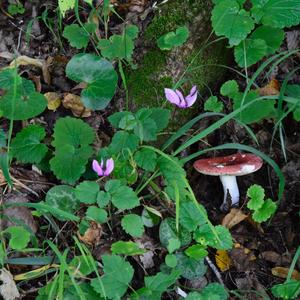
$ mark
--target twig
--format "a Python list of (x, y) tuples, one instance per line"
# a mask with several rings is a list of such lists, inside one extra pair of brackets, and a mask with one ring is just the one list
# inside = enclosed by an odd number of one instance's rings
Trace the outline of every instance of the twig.
[(217, 268), (214, 264), (207, 255), (205, 258), (205, 259), (207, 263), (211, 269), (213, 271), (219, 282), (221, 284), (225, 287), (225, 285), (222, 279), (222, 276)]

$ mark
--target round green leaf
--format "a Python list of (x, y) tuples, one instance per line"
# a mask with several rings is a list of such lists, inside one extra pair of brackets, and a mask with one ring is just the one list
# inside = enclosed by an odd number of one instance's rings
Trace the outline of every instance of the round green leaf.
[(83, 203), (90, 204), (96, 203), (97, 198), (99, 190), (99, 186), (96, 182), (90, 181), (84, 181), (75, 187), (75, 195), (79, 201)]
[(126, 242), (124, 241), (119, 241), (112, 244), (111, 249), (112, 253), (114, 254), (131, 255), (129, 256), (137, 255), (141, 255), (145, 253), (146, 251), (145, 249), (141, 249), (138, 244), (135, 243), (131, 241)]
[(86, 217), (95, 221), (100, 224), (105, 223), (107, 219), (107, 213), (104, 209), (96, 207), (97, 206), (89, 206), (86, 213)]

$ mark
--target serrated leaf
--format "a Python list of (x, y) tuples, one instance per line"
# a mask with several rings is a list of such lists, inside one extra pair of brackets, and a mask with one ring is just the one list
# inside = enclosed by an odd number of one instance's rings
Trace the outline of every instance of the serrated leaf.
[(120, 299), (126, 292), (129, 284), (133, 278), (134, 270), (129, 262), (125, 261), (124, 259), (119, 256), (115, 255), (103, 255), (102, 257), (104, 274), (101, 278), (101, 283), (98, 278), (92, 279), (91, 284), (95, 291), (102, 295), (111, 299)]
[(47, 101), (45, 97), (41, 94), (35, 91), (34, 84), (30, 81), (23, 78), (21, 82), (16, 88), (16, 94), (13, 89), (9, 89), (0, 99), (0, 109), (3, 113), (3, 116), (9, 119), (20, 120), (25, 120), (37, 116), (45, 110), (47, 106)]
[(234, 52), (235, 60), (240, 67), (248, 67), (256, 63), (267, 54), (268, 47), (266, 43), (263, 39), (245, 39), (245, 40), (241, 42), (238, 46), (235, 47)]
[(204, 110), (207, 111), (217, 112), (218, 113), (222, 111), (224, 107), (223, 103), (221, 101), (220, 102), (216, 96), (210, 96), (206, 101), (204, 105)]
[(256, 184), (255, 184), (250, 187), (249, 187), (247, 191), (247, 195), (250, 199), (250, 200), (247, 204), (247, 206), (249, 209), (256, 210), (260, 208), (263, 205), (264, 201), (265, 193), (264, 189), (260, 186)]
[(105, 187), (106, 191), (110, 193), (111, 197), (111, 200), (115, 207), (122, 210), (127, 209), (131, 209), (139, 205), (139, 199), (134, 191), (130, 187), (123, 185), (121, 181), (119, 180), (111, 180), (106, 183)]
[(97, 200), (96, 200), (99, 207), (102, 208), (103, 208), (110, 202), (111, 198), (110, 194), (106, 192), (103, 191), (99, 191), (97, 194)]
[(105, 223), (107, 219), (107, 213), (104, 209), (96, 207), (97, 206), (89, 206), (86, 212), (86, 216), (87, 218), (95, 221), (100, 224)]
[(165, 129), (168, 125), (170, 118), (170, 114), (171, 116), (170, 110), (161, 108), (152, 108), (150, 109), (151, 113), (150, 117), (155, 121), (157, 127), (157, 131), (160, 132)]
[(136, 150), (138, 146), (139, 142), (139, 138), (134, 134), (129, 133), (125, 131), (119, 131), (114, 134), (112, 141), (109, 147), (114, 154), (127, 153), (125, 152), (129, 150), (132, 152)]
[(134, 131), (135, 135), (139, 137), (141, 141), (154, 141), (158, 138), (156, 136), (158, 129), (156, 123), (151, 117), (151, 111), (148, 109), (144, 108), (139, 110), (136, 114), (136, 126), (134, 126)]
[(83, 203), (87, 204), (91, 204), (96, 203), (98, 195), (99, 190), (99, 186), (96, 182), (90, 181), (84, 181), (75, 187), (75, 195), (78, 200)]
[(87, 47), (89, 41), (90, 35), (96, 28), (96, 25), (93, 23), (88, 23), (84, 25), (84, 28), (76, 24), (67, 25), (64, 29), (63, 33), (63, 37), (65, 37), (69, 42), (71, 46), (76, 48), (79, 49)]
[(26, 163), (39, 163), (47, 153), (48, 149), (46, 145), (40, 142), (45, 138), (46, 134), (44, 128), (38, 125), (30, 125), (21, 130), (12, 141), (11, 146), (11, 151), (13, 156), (19, 161)]
[(201, 245), (197, 244), (191, 246), (185, 250), (185, 253), (187, 256), (196, 260), (199, 260), (204, 258), (208, 255), (208, 251)]
[(30, 233), (25, 229), (21, 226), (11, 226), (3, 231), (3, 233), (7, 233), (10, 235), (9, 244), (10, 247), (15, 250), (20, 250), (26, 247), (30, 240)]
[(296, 25), (300, 23), (300, 2), (297, 0), (252, 0), (253, 8), (252, 6), (251, 13), (255, 18), (257, 22), (261, 22), (264, 25), (273, 27), (278, 28), (290, 27)]
[(74, 9), (75, 5), (75, 1), (77, 0), (59, 0), (58, 3), (60, 11), (63, 17), (64, 17), (66, 12), (71, 9)]
[(126, 242), (124, 241), (120, 241), (113, 243), (111, 247), (111, 250), (113, 254), (119, 254), (131, 256), (137, 255), (141, 255), (145, 253), (146, 251), (145, 249), (141, 249), (138, 244), (135, 243), (131, 241)]
[(85, 107), (95, 110), (101, 110), (105, 108), (109, 103), (113, 96), (115, 92), (116, 87), (118, 78), (117, 74), (110, 62), (98, 56), (91, 54), (80, 53), (72, 57), (72, 58), (68, 63), (66, 67), (66, 71), (67, 77), (75, 81), (79, 82), (83, 82), (87, 83), (87, 87), (82, 90), (81, 95), (81, 99)]
[(230, 45), (237, 45), (243, 40), (244, 40), (254, 27), (254, 21), (248, 12), (241, 8), (238, 2), (234, 0), (225, 0), (215, 5), (215, 6), (212, 12), (212, 18), (211, 16), (212, 23), (215, 33), (219, 36), (224, 36), (228, 38)]
[(255, 221), (260, 223), (265, 221), (271, 217), (274, 213), (276, 211), (277, 207), (276, 203), (271, 200), (272, 199), (269, 199), (265, 200), (262, 206), (257, 210), (253, 213), (253, 218)]
[(80, 178), (81, 174), (83, 174), (87, 163), (92, 154), (92, 148), (88, 145), (93, 142), (94, 136), (94, 132), (90, 126), (82, 121), (82, 120), (69, 117), (61, 118), (56, 122), (54, 129), (54, 139), (51, 145), (55, 146), (55, 156), (50, 161), (50, 166), (56, 177), (69, 183), (72, 184)]
[(144, 228), (143, 223), (141, 217), (135, 214), (128, 214), (123, 217), (121, 223), (122, 227), (125, 231), (125, 232), (134, 237), (140, 237), (142, 236), (144, 232)]
[[(46, 204), (50, 206), (50, 207), (54, 207), (66, 212), (71, 213), (75, 212), (79, 207), (80, 203), (79, 202), (75, 196), (73, 187), (65, 185), (58, 185), (53, 187), (47, 192), (45, 200)], [(54, 215), (55, 217), (62, 221), (66, 220), (63, 216), (55, 214)]]
[(198, 279), (206, 273), (207, 269), (206, 265), (204, 263), (204, 259), (198, 260), (191, 258), (180, 252), (176, 253), (177, 263), (177, 264), (176, 268), (181, 272), (181, 276), (187, 279), (192, 280)]
[(174, 31), (166, 33), (157, 40), (157, 43), (158, 47), (162, 50), (169, 50), (175, 47), (181, 46), (183, 44), (187, 41), (189, 35), (189, 31), (187, 27), (185, 26), (181, 26), (183, 27), (178, 27), (174, 33)]
[(142, 168), (147, 171), (152, 171), (152, 173), (155, 169), (157, 164), (157, 154), (153, 151), (150, 149), (141, 149), (135, 153), (134, 158), (138, 166)]
[(200, 297), (199, 296), (198, 300), (208, 300), (212, 299), (221, 300), (226, 300), (229, 298), (229, 294), (228, 293), (225, 289), (224, 286), (218, 283), (210, 283), (210, 284), (205, 287), (205, 288), (201, 290)]

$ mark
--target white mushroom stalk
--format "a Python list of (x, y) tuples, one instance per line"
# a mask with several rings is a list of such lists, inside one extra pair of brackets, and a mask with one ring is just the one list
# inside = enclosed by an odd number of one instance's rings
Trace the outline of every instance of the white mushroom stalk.
[(229, 193), (231, 201), (231, 205), (234, 206), (238, 205), (240, 195), (238, 185), (237, 183), (236, 176), (224, 175), (220, 175), (222, 176), (219, 176), (223, 186), (224, 195), (223, 202), (221, 209), (225, 209), (225, 208), (227, 205), (228, 193)]

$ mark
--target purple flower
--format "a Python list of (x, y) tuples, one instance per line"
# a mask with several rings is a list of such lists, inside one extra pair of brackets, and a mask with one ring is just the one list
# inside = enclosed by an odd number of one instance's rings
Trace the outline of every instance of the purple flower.
[(197, 87), (195, 86), (193, 86), (189, 93), (190, 94), (185, 97), (183, 95), (178, 89), (174, 90), (167, 88), (164, 89), (166, 98), (170, 103), (174, 104), (180, 108), (187, 108), (192, 106), (195, 102), (197, 98), (197, 92), (198, 94)]
[(100, 165), (99, 162), (97, 160), (93, 160), (92, 165), (93, 170), (99, 175), (97, 176), (109, 176), (113, 170), (114, 168), (114, 160), (111, 158), (107, 160), (106, 159), (105, 165), (104, 167), (104, 163), (102, 159)]

